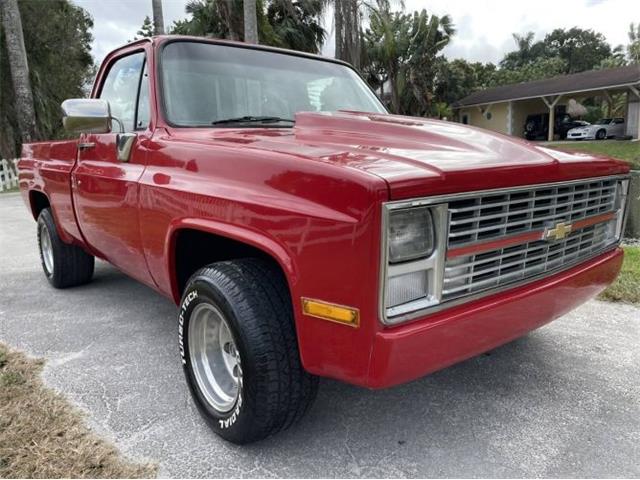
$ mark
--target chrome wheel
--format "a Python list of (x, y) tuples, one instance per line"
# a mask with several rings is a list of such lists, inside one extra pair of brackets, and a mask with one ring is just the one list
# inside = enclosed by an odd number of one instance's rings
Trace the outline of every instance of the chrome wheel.
[(40, 232), (40, 249), (46, 272), (49, 275), (53, 274), (54, 263), (53, 256), (53, 249), (50, 234), (48, 229), (46, 225), (42, 224)]
[(240, 356), (226, 319), (220, 310), (210, 303), (201, 303), (194, 308), (189, 323), (188, 339), (189, 343), (189, 355), (196, 381), (200, 390), (210, 405), (221, 413), (226, 413), (233, 408), (239, 396), (242, 383), (242, 374)]

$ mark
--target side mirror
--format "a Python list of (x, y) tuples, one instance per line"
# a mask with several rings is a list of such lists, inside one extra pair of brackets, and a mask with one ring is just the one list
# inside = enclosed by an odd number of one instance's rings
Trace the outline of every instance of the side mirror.
[(111, 124), (112, 118), (108, 101), (99, 99), (70, 99), (64, 101), (61, 106), (63, 111), (63, 123), (65, 130), (74, 133), (109, 133), (111, 130)]

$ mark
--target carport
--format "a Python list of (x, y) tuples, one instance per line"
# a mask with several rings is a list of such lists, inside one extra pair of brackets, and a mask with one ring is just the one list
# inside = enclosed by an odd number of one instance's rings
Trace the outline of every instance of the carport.
[(611, 95), (617, 93), (625, 93), (627, 98), (625, 111), (626, 125), (626, 134), (636, 139), (640, 137), (640, 64), (612, 69), (594, 70), (542, 80), (502, 86), (475, 92), (457, 102), (455, 106), (458, 120), (465, 123), (512, 135), (521, 136), (523, 126), (528, 115), (549, 112), (549, 127), (548, 140), (552, 142), (554, 134), (555, 115), (557, 108), (572, 99), (580, 99), (597, 96), (603, 97), (611, 104)]

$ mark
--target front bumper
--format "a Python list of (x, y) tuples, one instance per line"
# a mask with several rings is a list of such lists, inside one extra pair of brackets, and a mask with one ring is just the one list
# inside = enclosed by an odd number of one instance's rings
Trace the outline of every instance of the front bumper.
[(622, 250), (618, 248), (577, 266), (549, 277), (474, 302), (449, 309), (403, 326), (386, 329), (376, 333), (370, 362), (367, 384), (369, 388), (384, 388), (410, 381), (506, 343), (550, 322), (596, 295), (615, 279), (621, 267), (623, 256)]
[(595, 139), (595, 134), (594, 134), (587, 132), (568, 132), (566, 138), (569, 140), (590, 139)]

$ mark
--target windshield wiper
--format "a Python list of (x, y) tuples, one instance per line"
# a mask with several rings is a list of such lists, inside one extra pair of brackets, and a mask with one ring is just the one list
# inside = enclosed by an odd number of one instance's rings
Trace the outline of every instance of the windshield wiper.
[(244, 116), (242, 117), (231, 118), (213, 121), (211, 125), (232, 124), (255, 123), (277, 123), (282, 122), (295, 123), (295, 120), (272, 116)]

